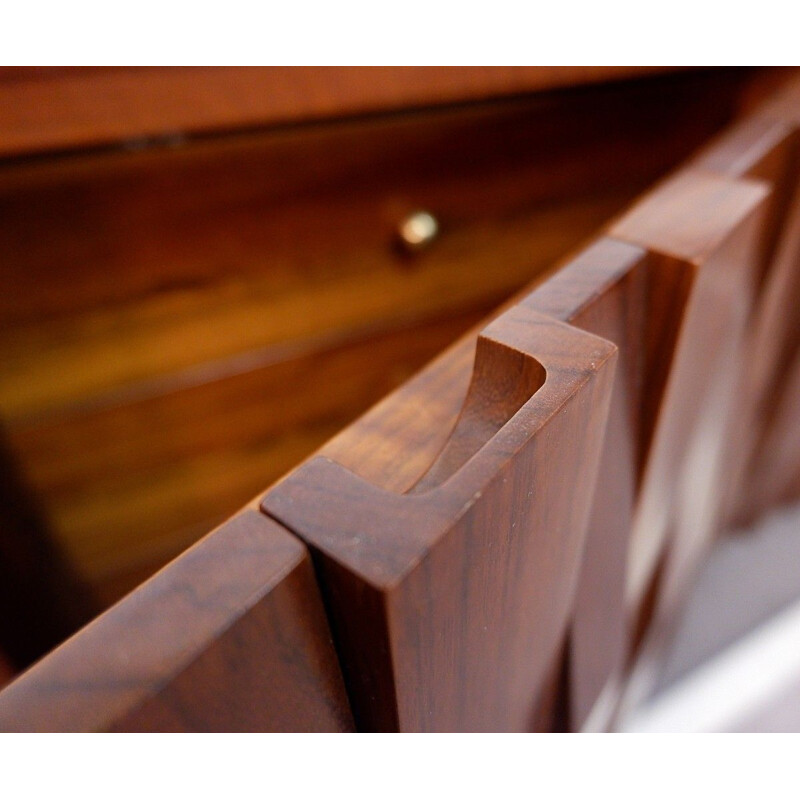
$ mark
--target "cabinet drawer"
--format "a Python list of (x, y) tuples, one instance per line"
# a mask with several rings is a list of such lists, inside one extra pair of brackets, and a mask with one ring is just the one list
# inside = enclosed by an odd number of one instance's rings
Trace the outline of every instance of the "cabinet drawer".
[[(6, 266), (0, 277), (0, 411), (14, 452), (56, 535), (80, 573), (109, 601), (160, 565), (363, 411), (517, 289), (543, 272), (730, 117), (742, 78), (725, 74), (690, 73), (467, 106), (215, 136), (173, 135), (100, 151), (8, 161), (0, 169), (0, 246)], [(423, 209), (438, 221), (438, 234), (426, 247), (410, 251), (398, 234), (404, 220)], [(324, 392), (314, 388), (318, 373), (327, 379)]]
[[(640, 83), (494, 104), (180, 144), (177, 152), (99, 153), (73, 163), (8, 165), (8, 186), (45, 196), (55, 182), (107, 168), (108, 198), (127, 198), (119, 182), (126, 169), (144, 169), (149, 181), (184, 188), (143, 204), (165, 222), (115, 254), (120, 281), (89, 258), (85, 283), (76, 261), (52, 296), (7, 309), (1, 401), (12, 452), (78, 575), (107, 603), (260, 489), (256, 499), (34, 668), (0, 697), (2, 725), (48, 726), (48, 690), (63, 698), (56, 726), (121, 729), (312, 728), (409, 731), (607, 728), (652, 671), (697, 565), (732, 513), (731, 491), (743, 486), (769, 439), (792, 425), (796, 400), (797, 331), (789, 312), (798, 299), (798, 83), (631, 202), (639, 182), (716, 120), (691, 109), (713, 87), (720, 118), (736, 97), (735, 84), (696, 75), (665, 82), (650, 115)], [(203, 196), (196, 194), (202, 159), (234, 182)], [(402, 241), (401, 225), (423, 210), (429, 230), (420, 242)], [(224, 269), (213, 248), (224, 239), (243, 249)], [(192, 207), (198, 239), (175, 234)], [(780, 394), (780, 413), (767, 419), (762, 400)], [(18, 267), (8, 280), (24, 287), (36, 274)], [(796, 438), (778, 455), (796, 471)], [(9, 232), (22, 262), (21, 224)], [(61, 305), (70, 270), (78, 288)], [(592, 120), (598, 127), (587, 147), (580, 137)], [(614, 108), (626, 124), (603, 126)], [(163, 273), (142, 255), (164, 257)], [(110, 704), (98, 700), (111, 675)]]

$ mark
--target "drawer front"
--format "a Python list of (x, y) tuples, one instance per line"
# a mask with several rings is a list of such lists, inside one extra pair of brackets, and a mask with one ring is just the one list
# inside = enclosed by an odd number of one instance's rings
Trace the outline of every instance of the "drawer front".
[[(445, 731), (608, 728), (651, 676), (686, 590), (712, 539), (731, 517), (730, 491), (746, 473), (777, 420), (788, 426), (797, 397), (793, 362), (797, 331), (775, 299), (784, 289), (796, 298), (796, 196), (797, 86), (778, 102), (738, 125), (616, 217), (585, 245), (548, 268), (475, 326), (475, 307), (353, 338), (257, 364), (244, 359), (240, 369), (154, 391), (125, 389), (124, 399), (10, 416), (12, 439), (28, 430), (39, 479), (72, 489), (93, 483), (114, 486), (115, 474), (103, 475), (110, 459), (146, 473), (171, 459), (184, 466), (203, 452), (236, 443), (237, 456), (208, 468), (207, 491), (225, 495), (254, 442), (281, 439), (285, 425), (327, 424), (331, 406), (343, 412), (353, 392), (370, 395), (372, 373), (360, 367), (378, 354), (402, 373), (425, 348), (419, 329), (448, 341), (459, 326), (472, 326), (437, 358), (341, 431), (226, 524), (186, 552), (0, 695), (0, 720), (19, 720), (56, 686), (65, 692), (60, 727), (128, 729), (351, 728), (366, 730)], [(59, 416), (82, 429), (83, 453), (75, 473), (45, 461), (66, 429), (55, 424)], [(141, 446), (115, 451), (113, 429), (140, 430)], [(118, 668), (122, 679), (109, 702), (91, 692)], [(780, 413), (765, 421), (758, 410), (761, 396), (778, 391)], [(146, 448), (147, 427), (156, 419), (172, 434)], [(406, 267), (422, 270), (432, 249), (402, 255)], [(229, 700), (207, 714), (200, 707), (222, 687)], [(187, 420), (194, 408), (205, 421)]]
[[(0, 410), (13, 449), (58, 538), (80, 572), (108, 601), (123, 592), (317, 447), (513, 292), (549, 267), (730, 116), (739, 80), (717, 74), (689, 74), (457, 108), (221, 137), (173, 137), (166, 143), (128, 142), (127, 149), (6, 163), (0, 171), (0, 247), (6, 267), (0, 276)], [(431, 212), (439, 234), (423, 248), (410, 249), (399, 234), (403, 224), (417, 210)], [(320, 394), (310, 387), (318, 372), (332, 388)]]

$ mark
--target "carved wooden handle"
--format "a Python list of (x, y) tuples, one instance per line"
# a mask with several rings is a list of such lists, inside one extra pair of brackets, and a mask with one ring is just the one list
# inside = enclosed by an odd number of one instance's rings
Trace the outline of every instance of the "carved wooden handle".
[(608, 406), (616, 355), (615, 345), (540, 314), (519, 303), (485, 328), (478, 340), (472, 380), (461, 414), (443, 449), (419, 481), (403, 495), (377, 487), (327, 458), (312, 459), (271, 490), (262, 501), (262, 509), (303, 538), (316, 556), (355, 713), (362, 728), (382, 730), (528, 730), (537, 711), (541, 687), (563, 635), (580, 561), (585, 525)]

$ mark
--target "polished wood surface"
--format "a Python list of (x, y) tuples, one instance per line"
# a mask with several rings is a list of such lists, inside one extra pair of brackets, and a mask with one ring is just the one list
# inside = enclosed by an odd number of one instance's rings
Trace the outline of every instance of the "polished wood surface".
[[(464, 107), (156, 145), (140, 150), (113, 150), (7, 162), (0, 167), (0, 246), (9, 268), (0, 272), (0, 405), (14, 457), (73, 567), (105, 604), (114, 601), (340, 430), (489, 312), (622, 208), (652, 180), (712, 134), (733, 115), (746, 74), (690, 71), (638, 81)], [(439, 221), (439, 235), (427, 248), (412, 254), (399, 248), (397, 228), (408, 214), (421, 207)], [(333, 388), (314, 392), (312, 375)]]
[(800, 452), (797, 445), (796, 422), (791, 418), (796, 405), (795, 364), (800, 354), (800, 328), (796, 311), (800, 296), (800, 196), (799, 189), (800, 145), (800, 89), (795, 82), (779, 92), (751, 118), (739, 125), (699, 158), (711, 168), (725, 174), (751, 175), (770, 181), (775, 193), (771, 221), (765, 237), (758, 292), (747, 348), (748, 369), (741, 386), (738, 413), (746, 423), (741, 428), (735, 455), (737, 460), (729, 495), (728, 521), (733, 525), (751, 521), (775, 504), (788, 502), (798, 496), (794, 475)]
[(752, 181), (726, 179), (688, 168), (661, 185), (610, 228), (611, 234), (678, 264), (675, 269), (682, 270), (688, 291), (675, 356), (657, 367), (668, 370), (663, 408), (658, 411), (657, 426), (644, 474), (642, 496), (634, 525), (628, 580), (628, 601), (633, 607), (641, 603), (665, 553), (666, 541), (679, 548), (668, 553), (670, 575), (691, 569), (695, 548), (701, 548), (718, 522), (727, 466), (722, 458), (740, 374), (745, 332), (751, 309), (770, 192), (768, 185)]
[[(405, 494), (386, 491), (325, 458), (316, 458), (270, 490), (261, 507), (309, 543), (317, 558), (357, 723), (367, 730), (527, 730), (539, 704), (548, 669), (558, 650), (575, 588), (616, 356), (615, 346), (518, 305), (513, 306), (481, 332), (475, 344), (473, 374), (461, 414), (439, 455)], [(402, 414), (418, 416), (426, 405), (404, 402)], [(377, 429), (366, 446), (376, 448), (388, 429)], [(429, 383), (426, 394), (435, 395), (439, 386)]]
[[(257, 500), (0, 692), (0, 721), (9, 729), (132, 730), (606, 730), (648, 681), (706, 550), (736, 515), (759, 512), (800, 492), (798, 299), (797, 88), (792, 88), (732, 127), (559, 262), (580, 202), (593, 212), (616, 204), (633, 183), (615, 173), (613, 135), (590, 156), (571, 162), (592, 106), (576, 106), (544, 134), (533, 106), (503, 103), (477, 112), (437, 112), (437, 127), (390, 119), (256, 143), (242, 140), (216, 166), (242, 167), (236, 202), (250, 192), (247, 171), (265, 157), (275, 183), (275, 224), (264, 238), (231, 245), (246, 266), (231, 274), (215, 254), (195, 286), (197, 257), (214, 241), (213, 209), (197, 198), (206, 224), (193, 255), (170, 225), (140, 246), (161, 255), (180, 289), (164, 289), (141, 253), (113, 281), (101, 269), (61, 308), (62, 288), (7, 308), (5, 408), (12, 453), (39, 496), (90, 497), (65, 545), (92, 588), (131, 560), (126, 525), (137, 531), (139, 573), (189, 540), (244, 486), (264, 486), (276, 452), (301, 461), (328, 435), (340, 431)], [(653, 120), (697, 133), (698, 108), (655, 101), (649, 121), (629, 132), (644, 107), (624, 108), (632, 94), (608, 88), (600, 105), (617, 102), (633, 175), (647, 173)], [(8, 208), (17, 214), (14, 197), (46, 198), (53, 189), (52, 172), (30, 162), (7, 172)], [(422, 208), (441, 222), (438, 238), (414, 253), (399, 249), (396, 220)], [(175, 165), (157, 152), (131, 155), (132, 175), (154, 190)], [(128, 311), (144, 325), (128, 353), (119, 345), (92, 361)], [(174, 162), (193, 192), (201, 185), (202, 159), (223, 153), (205, 144)], [(331, 166), (324, 192), (306, 156), (351, 153)], [(341, 418), (400, 381), (401, 385), (344, 430)], [(226, 304), (250, 303), (263, 282), (261, 301), (228, 330)], [(407, 372), (464, 329), (466, 333), (412, 379)], [(107, 198), (124, 196), (118, 162), (108, 170)], [(260, 227), (247, 202), (226, 220)], [(92, 155), (82, 180), (93, 193), (100, 155)], [(401, 157), (394, 163), (379, 147), (389, 130)], [(67, 364), (61, 395), (46, 362)], [(267, 268), (249, 259), (269, 245), (276, 260)], [(407, 159), (430, 172), (402, 183)], [(301, 257), (280, 236), (301, 230)], [(326, 201), (343, 201), (322, 224), (320, 192)], [(546, 213), (563, 202), (564, 218), (551, 228)], [(579, 186), (597, 186), (579, 201), (562, 200)], [(35, 202), (16, 221), (34, 230)], [(355, 177), (367, 164), (380, 167), (362, 186)], [(709, 85), (676, 96), (703, 102)], [(11, 226), (9, 240), (24, 263), (25, 249)], [(220, 337), (202, 335), (200, 310)], [(115, 503), (130, 516), (114, 530)], [(459, 130), (465, 137), (448, 162), (450, 143)], [(489, 187), (483, 212), (476, 213), (481, 187)], [(389, 197), (386, 217), (369, 209)], [(107, 529), (107, 540), (92, 539), (91, 527)], [(77, 175), (65, 164), (62, 178), (68, 186)], [(394, 180), (409, 192), (395, 203)], [(554, 134), (558, 148), (535, 148)], [(20, 268), (10, 284), (33, 279)], [(111, 372), (99, 367), (120, 352)], [(76, 234), (77, 253), (91, 237)]]
[[(765, 266), (765, 249), (776, 236), (776, 209), (781, 206), (781, 190), (768, 182), (720, 176), (696, 162), (659, 186), (607, 229), (611, 239), (601, 240), (565, 265), (524, 303), (610, 337), (622, 351), (597, 499), (593, 512), (567, 650), (566, 683), (559, 689), (569, 695), (567, 724), (579, 728), (591, 715), (604, 689), (624, 683), (625, 663), (634, 657), (648, 623), (668, 621), (721, 519), (726, 486), (733, 471), (728, 448), (736, 423), (737, 396), (746, 367), (745, 354), (748, 327)], [(423, 467), (440, 451), (448, 452), (447, 434), (470, 406), (468, 387), (471, 349), (465, 341), (319, 452), (385, 489), (407, 493)], [(424, 408), (426, 414), (405, 420), (401, 408)], [(441, 375), (434, 392), (424, 385)]]
[(347, 731), (353, 724), (307, 551), (294, 537), (255, 511), (245, 510), (211, 534), (24, 674), (0, 695), (0, 731)]
[[(565, 695), (563, 725), (570, 729), (579, 729), (588, 722), (606, 686), (621, 682), (630, 649), (630, 628), (624, 594), (634, 510), (654, 421), (652, 409), (658, 408), (663, 389), (663, 366), (669, 365), (685, 293), (680, 269), (651, 257), (643, 248), (603, 237), (566, 263), (526, 301), (531, 307), (614, 342), (619, 347), (619, 359), (583, 559), (564, 658), (562, 683), (555, 689)], [(606, 725), (606, 719), (591, 724)]]
[(102, 145), (111, 142), (154, 137), (173, 138), (177, 132), (204, 132), (300, 122), (415, 107), (470, 102), (508, 95), (636, 77), (675, 68), (659, 67), (584, 67), (580, 66), (498, 67), (305, 67), (153, 67), (43, 68), (5, 67), (0, 69), (0, 155)]

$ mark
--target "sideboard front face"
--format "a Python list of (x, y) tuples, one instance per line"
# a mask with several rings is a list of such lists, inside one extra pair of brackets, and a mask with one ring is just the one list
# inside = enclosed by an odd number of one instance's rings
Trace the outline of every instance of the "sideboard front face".
[(34, 624), (2, 627), (4, 659), (19, 671), (105, 609), (109, 609), (0, 694), (0, 726), (16, 730), (572, 730), (609, 728), (633, 669), (658, 659), (676, 613), (711, 541), (725, 528), (797, 495), (800, 484), (798, 329), (797, 94), (791, 88), (714, 139), (765, 77), (746, 71), (688, 71), (457, 105), (208, 134), (191, 131), (84, 150), (6, 156), (0, 165), (0, 327), (0, 417), (2, 421), (5, 595), (36, 613)]

